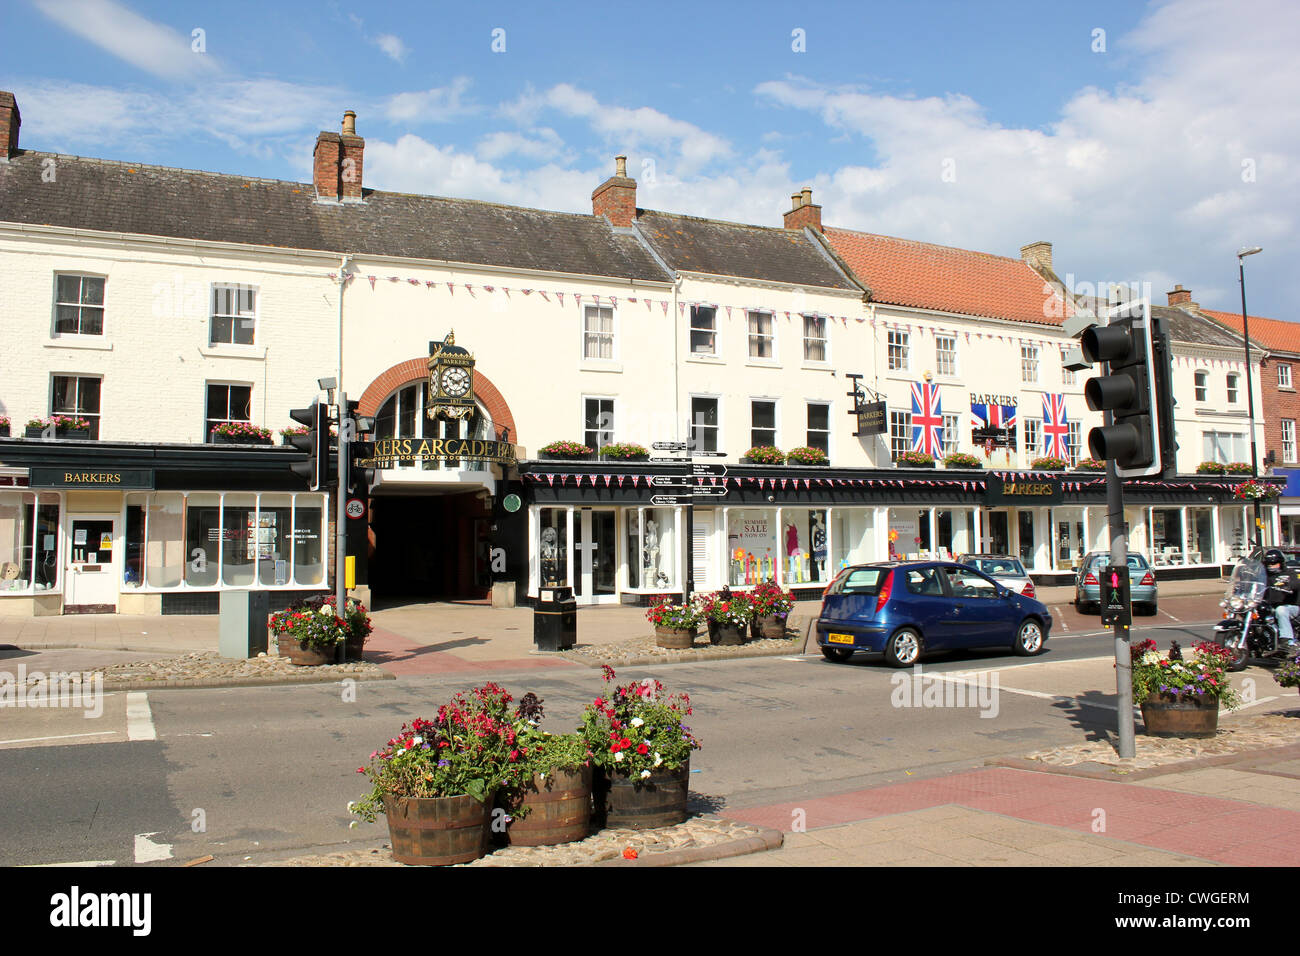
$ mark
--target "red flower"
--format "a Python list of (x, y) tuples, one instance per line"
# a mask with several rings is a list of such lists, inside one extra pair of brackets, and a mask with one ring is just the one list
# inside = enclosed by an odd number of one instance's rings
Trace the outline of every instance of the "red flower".
[(620, 746), (625, 749), (631, 746), (631, 742), (629, 738), (624, 738), (620, 740)]
[(641, 755), (645, 755), (649, 752), (649, 748), (647, 744), (643, 742), (637, 748), (637, 752)]
[(623, 852), (623, 857), (626, 859), (638, 859), (638, 851), (629, 845)]

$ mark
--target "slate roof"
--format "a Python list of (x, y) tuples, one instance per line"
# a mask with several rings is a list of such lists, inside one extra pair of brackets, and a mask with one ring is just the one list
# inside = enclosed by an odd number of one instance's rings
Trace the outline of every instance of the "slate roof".
[(1072, 314), (1071, 304), (1055, 300), (1044, 279), (1022, 260), (979, 252), (826, 226), (823, 232), (831, 245), (872, 293), (872, 301), (884, 304), (915, 307), (1050, 326), (1061, 326), (1064, 315)]
[(829, 255), (801, 230), (757, 226), (639, 209), (635, 226), (671, 268), (682, 271), (861, 292), (860, 287), (832, 262)]
[[(616, 233), (604, 217), (537, 210), (476, 201), (366, 190), (363, 203), (337, 204), (317, 203), (313, 185), (29, 151), (22, 151), (0, 166), (0, 221), (184, 239), (192, 239), (366, 255), (374, 255), (665, 282), (670, 278), (634, 236)], [(54, 159), (56, 183), (42, 182), (42, 162)]]
[[(1300, 322), (1249, 316), (1249, 329), (1252, 342), (1258, 342), (1271, 352), (1280, 353), (1300, 354)], [(1233, 330), (1239, 343), (1243, 326), (1241, 314), (1214, 310), (1200, 309), (1202, 313)]]
[[(1177, 307), (1153, 305), (1151, 309), (1152, 315), (1163, 319), (1171, 341), (1181, 344), (1244, 349), (1240, 331), (1234, 334), (1223, 326), (1196, 312)], [(1078, 306), (1086, 308), (1098, 315), (1104, 315), (1108, 306), (1106, 302), (1091, 296), (1078, 296)], [(1254, 348), (1260, 348), (1256, 336), (1251, 335)]]

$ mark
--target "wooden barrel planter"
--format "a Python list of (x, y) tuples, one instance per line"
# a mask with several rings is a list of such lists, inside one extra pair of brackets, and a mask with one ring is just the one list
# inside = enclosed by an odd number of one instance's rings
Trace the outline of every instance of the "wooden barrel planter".
[(596, 814), (599, 820), (603, 815), (603, 825), (610, 828), (650, 829), (675, 825), (684, 822), (687, 817), (687, 804), (689, 788), (689, 760), (680, 769), (671, 771), (654, 771), (649, 778), (630, 778), (616, 773), (604, 775), (606, 788), (598, 794), (599, 808), (605, 812)]
[(1217, 698), (1208, 697), (1204, 702), (1173, 702), (1169, 700), (1149, 700), (1140, 704), (1146, 735), (1167, 738), (1173, 737), (1212, 738), (1217, 734), (1219, 708)]
[(760, 617), (755, 617), (751, 623), (752, 635), (754, 639), (784, 639), (786, 635), (786, 616), (765, 615)]
[(277, 644), (279, 655), (287, 659), (296, 666), (318, 666), (336, 663), (337, 653), (333, 646), (318, 650), (301, 643), (290, 635), (282, 635), (277, 637)]
[(384, 802), (394, 860), (408, 865), (439, 866), (470, 862), (486, 854), (493, 799), (480, 802), (469, 796), (434, 798), (415, 798), (384, 795)]
[(745, 627), (723, 624), (717, 624), (717, 640), (712, 642), (717, 644), (727, 646), (740, 645), (745, 643)]
[(365, 635), (357, 636), (353, 635), (348, 637), (345, 643), (345, 653), (344, 657), (345, 661), (352, 662), (360, 661), (364, 660), (363, 652), (366, 639)]
[(697, 634), (694, 628), (686, 629), (656, 626), (656, 643), (659, 647), (671, 649), (687, 649), (692, 647)]
[(512, 817), (505, 834), (506, 842), (517, 846), (549, 846), (580, 841), (588, 836), (591, 827), (592, 767), (588, 764), (576, 768), (556, 771), (539, 780), (535, 775), (530, 785), (499, 802)]

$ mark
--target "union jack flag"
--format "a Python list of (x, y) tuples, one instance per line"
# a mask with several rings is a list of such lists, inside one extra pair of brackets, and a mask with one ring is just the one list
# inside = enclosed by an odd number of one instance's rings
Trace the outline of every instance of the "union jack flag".
[(971, 407), (972, 417), (979, 428), (998, 429), (1010, 431), (1015, 428), (1017, 417), (1017, 406), (1011, 405), (972, 403)]
[(941, 454), (944, 425), (938, 385), (924, 382), (916, 382), (911, 385), (912, 407), (912, 439), (911, 450), (937, 456)]
[(1044, 454), (1069, 460), (1067, 439), (1069, 430), (1063, 394), (1043, 394), (1044, 413), (1043, 418)]

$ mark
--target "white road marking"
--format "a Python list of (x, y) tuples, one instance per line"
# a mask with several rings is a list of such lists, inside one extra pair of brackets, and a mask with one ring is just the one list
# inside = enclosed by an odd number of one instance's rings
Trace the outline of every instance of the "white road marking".
[(1056, 619), (1061, 625), (1062, 629), (1067, 631), (1070, 629), (1068, 623), (1065, 621), (1063, 613), (1060, 606), (1054, 606), (1052, 610), (1055, 610), (1057, 615)]
[[(1248, 703), (1241, 704), (1237, 709), (1239, 711), (1276, 700), (1281, 699), (1279, 695), (1274, 695), (1255, 700)], [(1221, 715), (1226, 715), (1232, 713), (1231, 711), (1221, 711)]]
[(157, 739), (146, 692), (128, 692), (127, 697), (126, 712), (128, 741), (151, 741)]
[(58, 863), (36, 864), (25, 865), (20, 868), (53, 868), (86, 867), (114, 866), (117, 862), (113, 860), (93, 860), (91, 861), (63, 862)]
[(135, 835), (134, 854), (136, 863), (152, 862), (171, 859), (173, 855), (171, 844), (153, 842), (150, 838), (158, 834), (155, 832)]
[(51, 740), (75, 738), (87, 737), (113, 734), (113, 731), (106, 731), (93, 733), (77, 734), (59, 735), (31, 738), (4, 740), (0, 740), (0, 745), (33, 742), (38, 742)]
[(1182, 623), (1181, 619), (1177, 618), (1166, 610), (1161, 607), (1161, 612), (1176, 622)]

